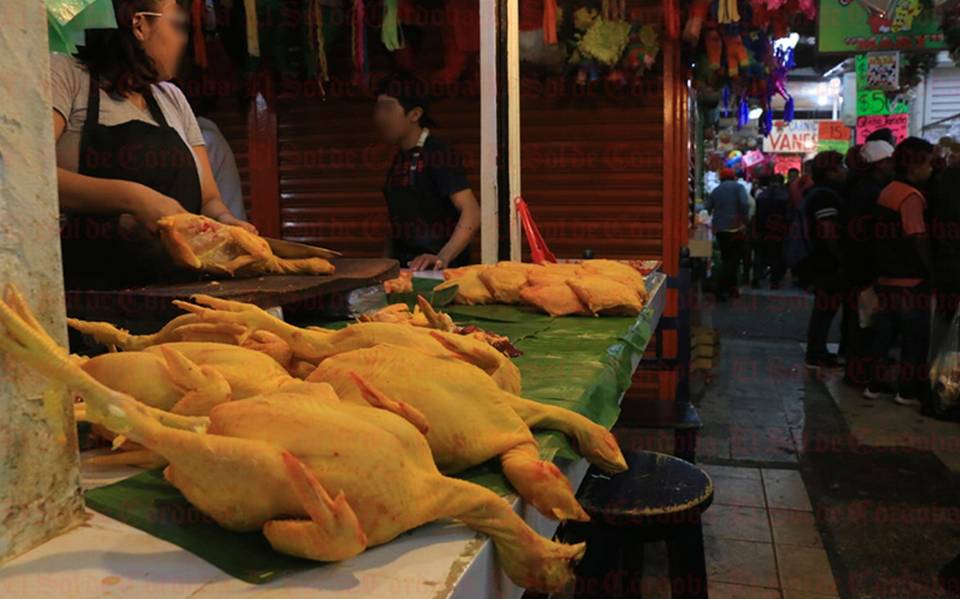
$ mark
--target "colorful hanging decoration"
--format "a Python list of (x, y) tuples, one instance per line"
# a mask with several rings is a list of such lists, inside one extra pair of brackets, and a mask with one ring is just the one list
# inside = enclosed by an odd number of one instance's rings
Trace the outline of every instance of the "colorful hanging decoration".
[(194, 62), (203, 69), (208, 66), (206, 43), (204, 32), (205, 0), (193, 0), (191, 8), (191, 24), (193, 28), (193, 33), (192, 37), (194, 52)]
[(395, 51), (404, 47), (404, 41), (402, 29), (399, 23), (398, 12), (398, 0), (384, 0), (383, 5), (383, 12), (381, 28), (381, 41), (388, 50)]
[(307, 0), (307, 10), (306, 35), (311, 57), (315, 62), (315, 70), (308, 64), (308, 74), (316, 73), (321, 95), (325, 95), (325, 89), (324, 84), (330, 80), (329, 69), (326, 52), (326, 37), (324, 31), (325, 24), (324, 13), (324, 0)]
[(548, 45), (553, 45), (558, 43), (557, 28), (557, 23), (558, 9), (556, 0), (543, 0), (543, 17), (542, 26), (544, 43)]
[(784, 100), (784, 121), (793, 120), (794, 101), (787, 90), (787, 75), (794, 66), (792, 49), (778, 48), (774, 40), (788, 36), (790, 19), (799, 14), (808, 17), (816, 16), (815, 0), (696, 0), (690, 4), (684, 35), (685, 41), (696, 45), (700, 52), (696, 61), (694, 83), (702, 97), (713, 97), (722, 102), (722, 112), (726, 117), (735, 101), (738, 128), (747, 125), (751, 108), (760, 108), (762, 112), (758, 124), (759, 131), (765, 135), (773, 128), (773, 99), (778, 96)]
[(366, 80), (367, 70), (367, 64), (366, 57), (367, 53), (366, 44), (366, 38), (365, 7), (364, 0), (354, 0), (352, 14), (352, 44), (353, 52), (352, 52), (356, 83), (361, 84)]
[(603, 65), (610, 67), (619, 61), (630, 39), (631, 25), (625, 21), (618, 20), (612, 21), (600, 18), (586, 31), (579, 41), (578, 48), (583, 56), (594, 60)]
[(601, 9), (601, 17), (607, 21), (618, 21), (627, 19), (626, 4), (626, 0), (602, 0)]
[(703, 24), (707, 17), (711, 6), (712, 0), (694, 0), (690, 7), (690, 15), (685, 26), (683, 36), (684, 40), (690, 43), (695, 43), (700, 38)]
[(584, 4), (572, 12), (572, 22), (575, 30), (572, 39), (565, 40), (570, 52), (569, 63), (577, 68), (576, 82), (582, 85), (605, 78), (609, 82), (624, 86), (638, 84), (646, 71), (653, 67), (660, 53), (660, 34), (657, 28), (649, 24), (633, 23), (623, 19), (607, 19), (603, 15), (618, 16), (626, 13), (626, 6), (619, 0), (612, 0), (602, 3), (600, 10)]
[(720, 24), (738, 23), (740, 20), (740, 16), (738, 6), (738, 0), (719, 0), (719, 5), (717, 15), (717, 19)]
[(244, 0), (246, 27), (247, 53), (253, 57), (260, 57), (260, 51), (256, 0)]

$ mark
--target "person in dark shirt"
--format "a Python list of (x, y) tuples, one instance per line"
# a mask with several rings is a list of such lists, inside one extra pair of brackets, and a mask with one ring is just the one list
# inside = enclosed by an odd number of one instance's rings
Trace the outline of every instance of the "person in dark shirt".
[(862, 289), (872, 284), (874, 279), (873, 232), (873, 221), (878, 199), (882, 190), (893, 179), (894, 165), (894, 149), (887, 141), (868, 141), (859, 150), (862, 168), (848, 187), (845, 215), (846, 231), (844, 249), (851, 285)]
[[(852, 290), (852, 300), (872, 286), (875, 278), (874, 253), (874, 225), (877, 201), (883, 188), (892, 180), (894, 168), (894, 148), (885, 141), (875, 140), (867, 142), (857, 149), (857, 158), (851, 161), (856, 165), (857, 173), (850, 179), (846, 196), (844, 250), (846, 264), (845, 273)], [(870, 381), (867, 369), (874, 331), (870, 321), (864, 322), (851, 318), (847, 349), (846, 382), (863, 387)]]
[(399, 147), (387, 176), (384, 191), (392, 227), (389, 254), (413, 270), (437, 269), (465, 264), (467, 258), (466, 249), (481, 224), (479, 205), (467, 181), (459, 155), (430, 132), (429, 99), (423, 83), (411, 75), (399, 74), (384, 79), (379, 86), (374, 119), (384, 141)]
[(712, 227), (717, 239), (721, 255), (722, 268), (717, 282), (716, 297), (718, 301), (725, 301), (728, 296), (738, 297), (738, 274), (745, 250), (747, 223), (749, 219), (750, 204), (747, 189), (737, 181), (735, 172), (731, 169), (725, 168), (720, 171), (721, 182), (707, 197), (703, 207), (710, 212), (712, 219)]
[[(810, 229), (811, 249), (801, 268), (801, 278), (810, 282), (815, 297), (807, 332), (806, 366), (811, 369), (842, 367), (837, 355), (829, 353), (826, 344), (831, 324), (840, 307), (844, 307), (843, 318), (848, 319), (851, 315), (848, 305), (848, 284), (842, 272), (841, 247), (843, 229), (841, 216), (843, 207), (841, 192), (844, 188), (847, 174), (843, 155), (835, 151), (820, 152), (812, 161), (811, 176), (814, 185), (807, 193), (804, 202), (807, 223)], [(849, 327), (841, 326), (842, 333)], [(841, 339), (841, 347), (846, 344)]]
[(886, 366), (890, 351), (899, 335), (901, 350), (897, 392), (894, 402), (903, 405), (923, 405), (929, 398), (927, 355), (929, 350), (930, 320), (930, 282), (932, 259), (925, 213), (927, 204), (924, 192), (932, 173), (933, 145), (923, 139), (912, 137), (900, 142), (895, 151), (895, 179), (885, 187), (878, 198), (875, 216), (875, 247), (876, 289), (879, 308), (874, 320), (876, 331), (871, 353), (871, 380), (863, 395), (872, 400), (893, 392), (887, 385)]
[(754, 223), (754, 236), (756, 247), (756, 257), (755, 278), (757, 282), (765, 276), (767, 268), (770, 272), (770, 289), (778, 289), (786, 271), (783, 256), (783, 244), (787, 227), (787, 210), (789, 203), (789, 193), (782, 174), (772, 176), (770, 184), (757, 195)]

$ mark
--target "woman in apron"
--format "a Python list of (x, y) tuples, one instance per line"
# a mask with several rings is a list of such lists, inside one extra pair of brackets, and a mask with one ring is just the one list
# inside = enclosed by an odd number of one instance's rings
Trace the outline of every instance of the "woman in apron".
[(58, 183), (63, 225), (61, 235), (67, 288), (107, 288), (156, 282), (167, 275), (170, 263), (154, 234), (158, 218), (184, 212), (203, 214), (218, 221), (254, 230), (251, 224), (235, 219), (219, 197), (200, 130), (183, 94), (167, 80), (172, 78), (188, 42), (189, 21), (175, 0), (114, 0), (118, 28), (114, 30), (87, 30), (86, 43), (76, 57), (51, 55), (54, 129), (57, 141)]

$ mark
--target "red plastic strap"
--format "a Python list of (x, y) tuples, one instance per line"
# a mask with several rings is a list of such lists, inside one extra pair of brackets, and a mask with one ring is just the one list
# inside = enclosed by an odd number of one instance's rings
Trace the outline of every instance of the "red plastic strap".
[(521, 196), (515, 200), (516, 209), (526, 236), (531, 253), (531, 258), (534, 263), (541, 264), (545, 262), (557, 263), (555, 255), (550, 251), (531, 215), (528, 206)]

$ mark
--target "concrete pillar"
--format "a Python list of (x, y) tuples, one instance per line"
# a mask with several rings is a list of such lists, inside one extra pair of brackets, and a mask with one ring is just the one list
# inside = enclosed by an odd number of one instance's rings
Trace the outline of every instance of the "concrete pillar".
[[(0, 284), (16, 283), (43, 326), (61, 343), (66, 343), (64, 296), (59, 242), (55, 158), (52, 127), (49, 62), (45, 8), (42, 2), (0, 1), (0, 118)], [(10, 558), (79, 523), (84, 508), (80, 492), (76, 432), (69, 398), (62, 392), (48, 409), (41, 398), (50, 385), (33, 371), (0, 359), (0, 561)]]

